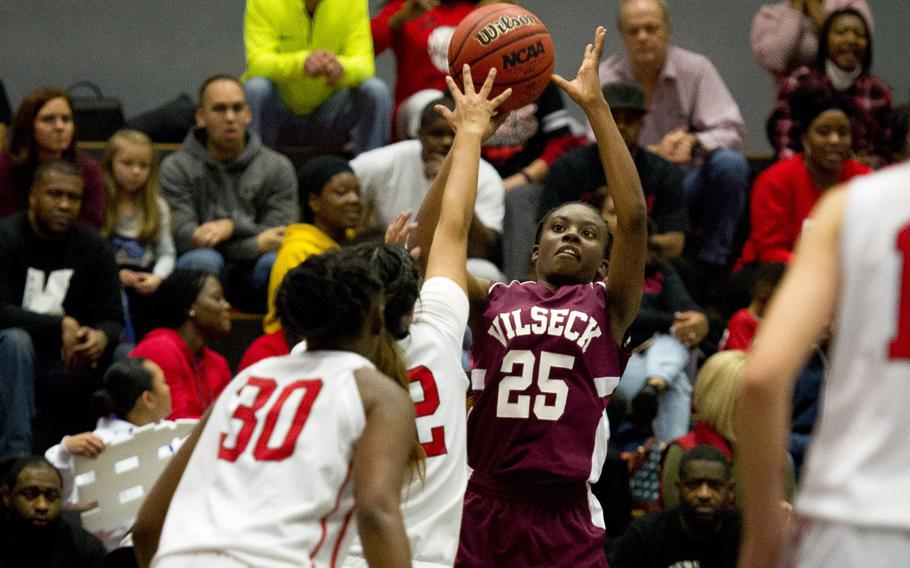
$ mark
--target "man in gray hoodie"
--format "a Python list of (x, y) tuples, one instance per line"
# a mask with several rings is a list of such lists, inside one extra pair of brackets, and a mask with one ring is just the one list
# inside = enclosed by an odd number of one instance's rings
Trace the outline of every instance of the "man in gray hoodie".
[(162, 192), (172, 211), (174, 238), (178, 253), (177, 268), (206, 270), (221, 278), (230, 302), (242, 310), (264, 312), (269, 275), (286, 226), (297, 218), (297, 178), (291, 162), (284, 156), (264, 146), (257, 135), (246, 130), (252, 118), (241, 83), (231, 75), (216, 75), (206, 80), (200, 89), (195, 128), (191, 129), (184, 141), (182, 148), (164, 160), (160, 170), (160, 183)]

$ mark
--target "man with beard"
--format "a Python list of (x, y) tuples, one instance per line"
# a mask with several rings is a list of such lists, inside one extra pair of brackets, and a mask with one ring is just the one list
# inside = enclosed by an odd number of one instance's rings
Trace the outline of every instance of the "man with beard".
[(62, 507), (62, 479), (58, 471), (42, 457), (33, 457), (21, 459), (13, 463), (5, 480), (2, 492), (4, 508), (0, 533), (0, 553), (5, 565), (21, 567), (73, 568), (82, 567), (102, 567), (106, 550), (98, 539), (81, 528), (70, 524), (61, 517)]
[[(30, 456), (32, 447), (42, 452), (68, 432), (89, 430), (96, 419), (88, 403), (90, 395), (101, 386), (100, 379), (108, 365), (121, 333), (123, 320), (119, 281), (113, 255), (107, 242), (93, 229), (76, 224), (83, 198), (83, 180), (75, 166), (68, 162), (52, 161), (38, 167), (29, 195), (28, 210), (0, 220), (0, 390), (0, 460)], [(31, 426), (37, 398), (38, 413), (34, 435)]]
[(654, 512), (633, 522), (615, 545), (610, 562), (612, 568), (634, 567), (639, 568), (716, 568), (735, 566), (740, 534), (740, 516), (738, 511), (729, 506), (733, 491), (731, 464), (718, 449), (707, 445), (698, 445), (684, 454), (679, 465), (679, 479), (677, 483), (680, 499), (680, 506)]

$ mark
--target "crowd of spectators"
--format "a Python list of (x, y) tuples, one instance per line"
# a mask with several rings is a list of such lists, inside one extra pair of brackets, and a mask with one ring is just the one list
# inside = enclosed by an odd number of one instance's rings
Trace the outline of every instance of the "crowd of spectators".
[[(60, 550), (48, 566), (96, 565), (104, 550), (59, 512), (71, 494), (71, 456), (87, 455), (122, 429), (167, 418), (200, 418), (232, 377), (228, 361), (210, 345), (231, 332), (232, 312), (263, 314), (263, 331), (240, 366), (268, 354), (286, 353), (296, 340), (281, 329), (274, 307), (276, 291), (285, 273), (312, 255), (383, 234), (402, 212), (416, 213), (453, 143), (454, 131), (435, 108), (454, 104), (443, 95), (447, 47), (457, 23), (488, 0), (388, 0), (371, 21), (365, 0), (303, 0), (248, 0), (243, 24), (247, 69), (241, 78), (219, 73), (202, 82), (194, 122), (181, 146), (161, 161), (151, 138), (135, 130), (116, 132), (98, 161), (78, 146), (71, 96), (56, 87), (37, 88), (12, 109), (0, 106), (0, 460), (5, 460), (1, 549), (18, 559), (22, 546)], [(894, 108), (890, 86), (872, 73), (873, 16), (865, 0), (788, 0), (761, 7), (752, 24), (751, 43), (756, 62), (774, 76), (775, 102), (765, 127), (776, 161), (753, 179), (743, 149), (745, 125), (738, 105), (708, 57), (673, 45), (671, 15), (664, 0), (623, 0), (617, 16), (622, 47), (601, 63), (603, 91), (642, 180), (649, 216), (649, 255), (641, 310), (630, 330), (631, 358), (619, 386), (620, 419), (634, 423), (634, 446), (654, 448), (654, 477), (664, 509), (634, 522), (612, 548), (612, 566), (651, 566), (687, 560), (732, 567), (739, 533), (736, 501), (732, 395), (747, 347), (814, 206), (826, 189), (910, 156), (907, 107)], [(474, 217), (469, 236), (469, 270), (492, 280), (528, 279), (537, 223), (551, 208), (573, 199), (600, 204), (611, 199), (596, 148), (567, 112), (559, 89), (551, 84), (537, 101), (515, 111), (483, 147)], [(824, 372), (824, 345), (796, 388), (790, 477), (798, 470), (811, 431)], [(117, 419), (97, 415), (90, 401), (111, 366), (126, 357), (140, 358), (152, 382), (115, 396), (131, 398), (108, 409)], [(374, 56), (389, 48), (399, 71), (393, 89), (374, 76)], [(304, 145), (311, 151), (298, 170), (287, 154)], [(29, 456), (46, 452), (62, 474), (49, 462)], [(628, 459), (633, 470), (652, 459)]]

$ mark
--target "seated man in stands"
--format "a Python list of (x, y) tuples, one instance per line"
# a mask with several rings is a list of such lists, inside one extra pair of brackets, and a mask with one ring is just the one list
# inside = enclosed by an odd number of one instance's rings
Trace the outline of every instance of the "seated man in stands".
[(59, 473), (45, 458), (33, 456), (21, 459), (12, 464), (2, 483), (3, 508), (0, 512), (0, 555), (4, 566), (34, 566), (86, 568), (100, 568), (104, 563), (106, 552), (99, 539), (62, 517), (62, 479)]
[[(350, 164), (360, 183), (361, 196), (369, 211), (371, 225), (384, 231), (402, 211), (417, 212), (453, 143), (455, 131), (434, 107), (438, 104), (454, 110), (454, 101), (449, 98), (440, 98), (427, 104), (422, 113), (417, 140), (407, 140), (359, 155)], [(487, 261), (498, 258), (504, 213), (504, 192), (502, 180), (492, 165), (481, 159), (474, 219), (470, 229), (468, 246), (469, 268), (476, 275), (496, 280), (502, 279), (497, 268)]]
[(685, 171), (683, 185), (693, 229), (689, 239), (695, 261), (703, 280), (699, 288), (703, 298), (717, 292), (724, 284), (735, 230), (745, 206), (749, 187), (748, 165), (741, 151), (745, 125), (738, 106), (712, 63), (704, 56), (670, 45), (671, 23), (665, 0), (622, 0), (618, 15), (618, 25), (625, 47), (625, 52), (611, 55), (600, 65), (600, 77), (603, 84), (619, 81), (634, 82), (644, 91), (648, 109), (638, 142)]
[(244, 75), (246, 93), (253, 110), (252, 130), (261, 136), (266, 145), (273, 147), (290, 144), (326, 147), (337, 150), (351, 139), (355, 154), (382, 146), (389, 141), (391, 126), (392, 98), (386, 83), (374, 77), (374, 53), (367, 2), (360, 0), (248, 0), (244, 22), (247, 69)]
[(297, 179), (292, 165), (287, 158), (264, 146), (257, 135), (246, 131), (252, 117), (240, 82), (230, 75), (216, 75), (206, 80), (201, 87), (196, 118), (197, 126), (188, 133), (181, 149), (166, 158), (160, 167), (160, 187), (172, 211), (175, 244), (179, 255), (176, 265), (178, 269), (201, 269), (218, 276), (225, 288), (228, 299), (241, 310), (264, 312), (269, 275), (287, 224), (294, 222), (297, 209)]
[(38, 420), (42, 436), (36, 434), (35, 447), (42, 450), (68, 432), (85, 430), (93, 424), (88, 398), (97, 388), (120, 336), (123, 319), (119, 280), (113, 255), (107, 243), (95, 230), (77, 223), (83, 192), (83, 181), (76, 166), (69, 162), (55, 161), (39, 165), (29, 195), (29, 211), (17, 213), (0, 221), (0, 408), (0, 459), (30, 455), (31, 418), (34, 414), (36, 389), (39, 415), (46, 413), (52, 420)]
[(610, 556), (610, 567), (615, 568), (664, 568), (671, 566), (735, 567), (740, 537), (740, 515), (730, 505), (733, 489), (731, 464), (718, 449), (707, 445), (699, 445), (686, 452), (680, 461), (678, 486), (680, 498), (680, 505), (651, 513), (633, 522), (615, 545)]

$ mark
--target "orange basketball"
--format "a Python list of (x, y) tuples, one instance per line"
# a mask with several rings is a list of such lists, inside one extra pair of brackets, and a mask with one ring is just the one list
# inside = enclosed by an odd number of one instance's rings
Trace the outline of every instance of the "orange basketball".
[(546, 27), (538, 17), (524, 8), (510, 4), (501, 3), (489, 5), (471, 12), (458, 26), (453, 34), (448, 53), (449, 71), (458, 84), (462, 88), (462, 68), (465, 63), (470, 65), (475, 88), (480, 89), (491, 67), (497, 67), (497, 74), (491, 98), (511, 86), (513, 94), (499, 109), (506, 111), (513, 110), (535, 101), (548, 85), (554, 68), (554, 52), (552, 39)]

